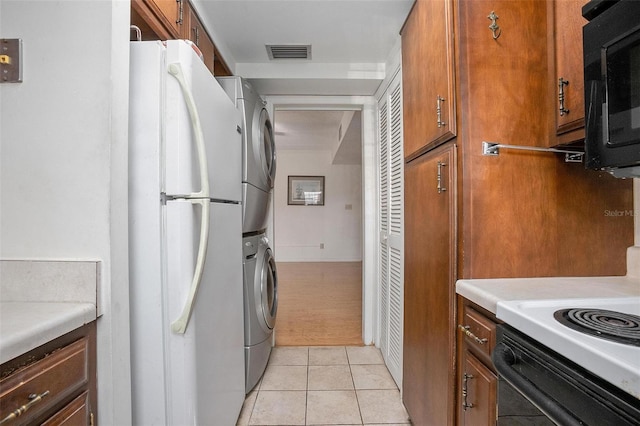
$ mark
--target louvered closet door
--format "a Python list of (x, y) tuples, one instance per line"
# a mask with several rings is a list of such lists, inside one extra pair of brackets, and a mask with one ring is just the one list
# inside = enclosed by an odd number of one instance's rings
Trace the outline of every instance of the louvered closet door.
[(403, 198), (403, 150), (401, 80), (399, 72), (379, 102), (380, 164), (380, 257), (380, 347), (387, 366), (400, 389), (402, 384), (402, 362), (403, 310)]

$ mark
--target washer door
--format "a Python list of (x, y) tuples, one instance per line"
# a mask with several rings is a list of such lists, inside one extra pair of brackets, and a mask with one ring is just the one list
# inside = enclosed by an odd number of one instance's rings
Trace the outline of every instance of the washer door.
[(254, 127), (256, 133), (254, 136), (254, 143), (258, 144), (254, 148), (258, 149), (264, 179), (269, 188), (273, 188), (275, 178), (276, 166), (276, 158), (275, 143), (272, 126), (267, 110), (264, 108), (260, 108), (258, 120), (258, 125)]
[(258, 313), (258, 321), (265, 332), (270, 332), (275, 325), (278, 301), (277, 286), (277, 273), (275, 259), (268, 245), (260, 243), (260, 247), (256, 257), (258, 262), (256, 270), (255, 283), (255, 288), (256, 292), (255, 297)]

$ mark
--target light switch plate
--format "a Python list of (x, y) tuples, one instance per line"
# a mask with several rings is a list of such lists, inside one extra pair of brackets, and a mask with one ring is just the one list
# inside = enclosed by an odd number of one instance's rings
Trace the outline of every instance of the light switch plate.
[(22, 82), (22, 39), (0, 39), (0, 82), (4, 83), (17, 82)]

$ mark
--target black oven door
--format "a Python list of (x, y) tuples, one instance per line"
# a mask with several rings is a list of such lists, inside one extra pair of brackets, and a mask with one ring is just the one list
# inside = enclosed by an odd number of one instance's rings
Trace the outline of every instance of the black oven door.
[(629, 177), (640, 175), (640, 2), (634, 1), (622, 0), (603, 12), (586, 25), (583, 31), (585, 74), (586, 142), (586, 167), (594, 169), (606, 169), (621, 177)]
[[(499, 386), (507, 388), (498, 390), (498, 424), (529, 424), (542, 425), (555, 424), (565, 426), (581, 425), (606, 426), (640, 425), (640, 401), (537, 342), (532, 340), (507, 325), (497, 325), (497, 343), (491, 357), (499, 374)], [(514, 394), (521, 395), (538, 409), (540, 414), (513, 396)], [(546, 417), (541, 419), (540, 412)]]

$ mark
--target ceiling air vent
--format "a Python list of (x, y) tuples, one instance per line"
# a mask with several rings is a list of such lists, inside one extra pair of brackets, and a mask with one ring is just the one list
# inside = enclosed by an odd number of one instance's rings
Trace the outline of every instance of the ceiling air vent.
[(270, 60), (279, 59), (311, 59), (311, 45), (290, 44), (288, 45), (266, 45), (266, 47)]

